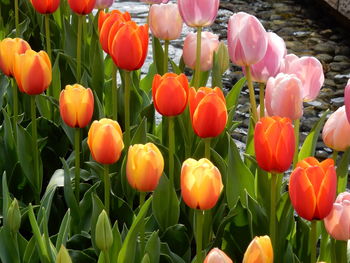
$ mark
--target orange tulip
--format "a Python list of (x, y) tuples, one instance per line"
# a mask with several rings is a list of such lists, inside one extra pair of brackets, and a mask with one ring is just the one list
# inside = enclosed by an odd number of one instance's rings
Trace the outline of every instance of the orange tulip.
[(191, 158), (189, 158), (183, 163), (181, 171), (181, 192), (184, 202), (190, 207), (194, 209), (206, 210), (214, 207), (215, 206), (222, 191), (223, 187), (220, 171), (209, 160), (205, 158), (201, 159), (197, 161)]
[(87, 88), (87, 89), (82, 86), (78, 84), (72, 85), (67, 85), (60, 95), (59, 101), (60, 113), (63, 120), (68, 126), (75, 128), (83, 128), (88, 125), (91, 120), (93, 114), (94, 106), (94, 98), (91, 89)]
[(315, 219), (320, 220), (326, 217), (330, 213), (336, 196), (337, 180), (336, 172), (334, 166), (334, 161), (331, 159), (327, 159), (320, 163), (318, 160), (313, 157), (309, 157), (299, 162), (298, 161), (297, 166), (290, 176), (289, 187), (289, 193), (292, 204), (298, 215), (310, 221)]
[(152, 143), (148, 143), (144, 145), (138, 144), (129, 147), (126, 169), (126, 173), (128, 181), (131, 186), (139, 191), (146, 192), (153, 191), (157, 186), (160, 178), (163, 172), (164, 166), (164, 160), (162, 155), (158, 148)]
[(30, 0), (33, 6), (36, 10), (38, 12), (42, 14), (50, 14), (55, 12), (58, 8), (60, 4), (60, 0)]
[(74, 12), (80, 15), (85, 15), (91, 13), (95, 5), (96, 1), (97, 0), (68, 0), (68, 3), (73, 12)]
[(193, 128), (195, 132), (198, 136), (202, 138), (215, 137), (219, 135), (225, 128), (228, 118), (225, 98), (220, 88), (216, 87), (213, 89), (206, 87), (202, 87), (197, 91), (192, 87), (189, 93), (189, 103), (191, 119)]
[(137, 70), (142, 67), (146, 57), (148, 48), (148, 41), (149, 37), (148, 32), (148, 25), (138, 26), (134, 21), (130, 21), (123, 23), (115, 35), (110, 32), (110, 35), (114, 36), (113, 40), (109, 47), (109, 51), (116, 66), (122, 69), (130, 71)]
[(274, 258), (272, 245), (269, 236), (263, 236), (261, 237), (255, 237), (249, 245), (244, 255), (243, 262), (241, 263), (274, 263), (273, 258)]
[(255, 127), (254, 140), (256, 159), (259, 166), (265, 171), (277, 173), (281, 173), (287, 170), (290, 166), (293, 159), (295, 148), (295, 141), (294, 130), (290, 119), (275, 116), (273, 117), (269, 117), (261, 118)]
[(18, 86), (21, 92), (26, 93), (30, 95), (36, 95), (40, 94), (46, 90), (49, 86), (51, 82), (52, 78), (52, 69), (50, 60), (48, 54), (44, 51), (36, 52), (32, 50), (27, 50), (25, 53), (20, 55), (16, 54), (14, 64), (14, 75)]
[(233, 261), (221, 250), (217, 248), (213, 248), (208, 254), (203, 263), (233, 263)]
[(11, 39), (13, 38), (6, 38), (1, 41), (0, 42), (0, 68), (3, 73), (8, 76), (11, 77), (14, 75), (13, 70), (14, 62), (15, 58), (15, 54), (22, 54), (31, 49), (30, 45), (24, 40), (19, 38)]
[(88, 138), (87, 142), (91, 153), (93, 158), (98, 162), (102, 164), (112, 164), (119, 160), (122, 151), (124, 146), (122, 135), (122, 131), (117, 121), (109, 119), (104, 118), (99, 121), (94, 121), (92, 124), (88, 133)]
[(154, 105), (157, 111), (161, 114), (165, 116), (175, 116), (181, 114), (185, 109), (187, 105), (188, 96), (189, 90), (189, 86), (188, 82), (187, 77), (183, 74), (178, 75), (174, 73), (166, 73), (165, 75), (161, 76), (157, 74), (154, 77), (152, 87), (152, 94)]

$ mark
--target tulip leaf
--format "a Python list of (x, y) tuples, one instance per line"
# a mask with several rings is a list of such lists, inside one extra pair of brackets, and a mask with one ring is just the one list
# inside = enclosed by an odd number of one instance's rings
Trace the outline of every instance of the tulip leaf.
[(161, 75), (165, 74), (164, 69), (164, 54), (163, 49), (159, 40), (159, 39), (153, 36), (152, 37), (152, 41), (153, 55), (153, 59), (155, 66), (156, 64), (157, 73)]
[(143, 258), (141, 262), (142, 263), (149, 263), (154, 262), (156, 261), (152, 261), (151, 262), (150, 257), (148, 253), (146, 253)]
[(151, 92), (150, 91), (152, 90), (153, 77), (154, 79), (155, 74), (157, 74), (157, 69), (155, 63), (152, 63), (149, 68), (147, 75), (140, 81), (140, 89), (144, 90), (147, 94)]
[(68, 239), (68, 235), (70, 230), (70, 218), (71, 220), (70, 213), (70, 209), (68, 209), (63, 219), (62, 220), (58, 233), (58, 234), (55, 247), (56, 247), (56, 251), (59, 251), (62, 245), (66, 246), (66, 243)]
[(138, 144), (145, 144), (147, 141), (147, 121), (146, 117), (144, 117), (141, 122), (137, 128), (137, 129), (131, 141), (131, 145)]
[(150, 260), (150, 262), (159, 262), (160, 256), (160, 240), (158, 234), (158, 232), (153, 232), (149, 238), (146, 245), (145, 250), (145, 255), (148, 255)]
[(59, 100), (59, 98), (61, 90), (61, 74), (59, 65), (60, 57), (60, 53), (59, 53), (56, 58), (56, 59), (52, 68), (52, 83), (50, 88), (54, 91), (52, 91), (53, 97), (57, 100)]
[(130, 185), (127, 179), (126, 173), (127, 155), (128, 154), (125, 154), (122, 162), (121, 171), (121, 183), (124, 195), (126, 197), (126, 201), (131, 205), (135, 196), (136, 192)]
[(110, 253), (110, 255), (111, 263), (117, 263), (118, 256), (122, 246), (122, 238), (118, 228), (118, 224), (117, 221), (116, 221), (112, 229), (113, 237), (113, 242), (112, 246), (109, 251)]
[(307, 224), (305, 220), (300, 217), (297, 217), (296, 220), (295, 244), (295, 246), (294, 250), (298, 258), (304, 260), (301, 262), (310, 262), (309, 247), (309, 236), (310, 228)]
[(246, 192), (246, 202), (248, 211), (249, 225), (252, 240), (255, 236), (260, 236), (265, 234), (269, 232), (269, 222), (267, 214), (267, 212), (259, 203)]
[[(185, 263), (185, 261), (180, 257), (171, 251), (167, 243), (163, 243), (162, 241), (161, 246), (161, 261), (159, 262), (164, 262), (181, 263)], [(162, 258), (165, 258), (165, 260), (162, 260)]]
[[(175, 253), (183, 258), (189, 253), (190, 253), (191, 241), (190, 237), (188, 235), (188, 231), (187, 227), (181, 224), (177, 224), (167, 228), (162, 235), (161, 238), (162, 241), (167, 243), (170, 249)], [(212, 227), (208, 227), (208, 231), (210, 231)], [(207, 227), (203, 226), (203, 230), (207, 229), (205, 228)], [(204, 212), (208, 214), (209, 211)], [(151, 261), (154, 262), (156, 261)]]
[(0, 256), (1, 262), (21, 263), (19, 256), (19, 251), (16, 251), (17, 244), (16, 246), (15, 241), (15, 240), (12, 235), (10, 230), (4, 227), (3, 226), (0, 230), (0, 245), (1, 243), (0, 250)]
[(26, 248), (23, 255), (23, 261), (24, 263), (39, 262), (38, 253), (37, 255), (36, 246), (36, 240), (34, 236), (32, 236), (32, 237), (27, 244)]
[[(37, 218), (38, 223), (42, 226), (41, 224), (42, 224), (44, 216), (45, 216), (49, 217), (51, 209), (52, 201), (54, 195), (56, 191), (56, 188), (51, 188), (47, 191), (46, 191), (40, 202), (40, 206)], [(43, 210), (44, 209), (46, 210)]]
[(344, 152), (344, 153), (339, 163), (338, 163), (336, 171), (337, 175), (338, 182), (337, 191), (338, 194), (343, 192), (347, 189), (346, 188), (348, 181), (349, 168), (350, 156), (350, 148)]
[(91, 87), (96, 93), (99, 98), (101, 102), (103, 98), (104, 76), (104, 67), (102, 66), (104, 62), (103, 53), (101, 46), (100, 47), (99, 37), (95, 29), (95, 27), (92, 27), (92, 37), (91, 41), (89, 59), (90, 57), (90, 72), (93, 72), (91, 78)]
[(3, 172), (2, 179), (2, 210), (3, 208), (2, 214), (4, 221), (4, 225), (6, 225), (8, 208), (9, 208), (11, 201), (10, 194), (9, 196), (9, 191), (7, 183), (6, 172)]
[(104, 206), (102, 202), (99, 198), (94, 192), (92, 195), (92, 203), (93, 205), (91, 223), (91, 240), (92, 244), (95, 249), (96, 253), (96, 255), (99, 255), (99, 249), (97, 248), (95, 240), (96, 240), (96, 226), (98, 218), (98, 217), (104, 208)]
[(241, 93), (241, 91), (244, 86), (246, 82), (246, 78), (244, 77), (242, 77), (239, 81), (234, 84), (236, 85), (234, 85), (226, 96), (226, 105), (229, 112), (231, 111), (235, 111), (236, 108), (238, 104), (238, 100)]

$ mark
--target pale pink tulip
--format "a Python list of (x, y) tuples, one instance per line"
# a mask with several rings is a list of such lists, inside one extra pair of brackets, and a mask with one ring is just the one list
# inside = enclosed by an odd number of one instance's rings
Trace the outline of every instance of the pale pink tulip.
[(339, 194), (336, 200), (330, 213), (324, 220), (325, 226), (327, 231), (334, 239), (346, 241), (350, 239), (350, 193), (344, 192)]
[(296, 60), (300, 58), (294, 54), (289, 54), (285, 56), (282, 61), (280, 66), (280, 70), (279, 73), (286, 73), (288, 74), (291, 63)]
[(212, 25), (217, 16), (220, 0), (178, 0), (178, 5), (180, 13), (184, 21), (188, 26), (193, 27), (203, 27)]
[(282, 73), (279, 73), (275, 78), (271, 77), (268, 81), (266, 86), (265, 105), (269, 116), (274, 116), (287, 117), (293, 120), (297, 120), (302, 116), (303, 112), (302, 82), (294, 75), (290, 75)]
[(347, 150), (350, 146), (350, 125), (347, 119), (345, 110), (345, 106), (342, 106), (332, 114), (326, 122), (323, 129), (322, 135), (323, 141), (327, 147), (337, 151), (343, 151)]
[(171, 3), (167, 4), (155, 4), (151, 6), (149, 14), (149, 24), (151, 31), (154, 36), (163, 40), (173, 40), (179, 38), (182, 30), (183, 22), (177, 6), (178, 5)]
[(251, 65), (256, 63), (260, 61), (265, 55), (267, 48), (268, 41), (266, 32), (264, 28), (260, 22), (256, 17), (243, 12), (238, 12), (240, 13), (236, 13), (230, 17), (228, 27), (228, 42), (229, 54), (231, 59), (233, 63), (242, 67)]
[(97, 9), (103, 9), (108, 8), (113, 4), (114, 0), (96, 0), (96, 2), (94, 8)]
[(213, 248), (208, 254), (203, 263), (233, 263), (233, 261), (221, 250), (217, 248)]
[(349, 123), (350, 123), (350, 80), (348, 80), (348, 82), (345, 88), (344, 100), (346, 111), (347, 118)]
[(161, 4), (161, 3), (165, 4), (169, 2), (169, 0), (140, 0), (140, 1), (151, 5), (154, 4)]
[[(201, 63), (200, 71), (207, 71), (211, 69), (213, 65), (213, 53), (218, 49), (219, 43), (218, 36), (210, 32), (202, 32), (201, 37), (201, 57), (200, 59)], [(183, 52), (183, 58), (186, 65), (191, 69), (195, 69), (196, 57), (197, 33), (189, 33), (185, 39), (184, 43)]]
[[(261, 117), (262, 117), (260, 113), (260, 105), (257, 106), (258, 119), (259, 121)], [(270, 116), (267, 111), (265, 106), (264, 113), (264, 117), (270, 117)]]

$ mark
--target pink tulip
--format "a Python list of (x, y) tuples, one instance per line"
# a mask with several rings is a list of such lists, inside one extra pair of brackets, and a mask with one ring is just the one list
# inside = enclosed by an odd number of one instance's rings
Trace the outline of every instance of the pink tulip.
[(322, 135), (323, 141), (327, 147), (331, 148), (337, 151), (345, 151), (350, 145), (350, 125), (347, 119), (345, 110), (345, 106), (342, 106), (331, 115), (325, 124), (323, 130)]
[(221, 250), (217, 248), (213, 248), (209, 253), (205, 259), (203, 263), (233, 263), (233, 261)]
[[(260, 110), (260, 105), (257, 106), (258, 120), (260, 120), (262, 116), (261, 117)], [(271, 117), (268, 113), (266, 109), (266, 106), (264, 109), (264, 117)]]
[(154, 4), (161, 4), (161, 3), (165, 4), (169, 2), (169, 0), (140, 0), (140, 1), (151, 5)]
[(344, 192), (338, 195), (332, 209), (330, 213), (324, 220), (325, 226), (327, 231), (334, 239), (346, 241), (350, 239), (350, 193)]
[(281, 62), (280, 69), (279, 73), (285, 73), (289, 72), (289, 69), (292, 62), (300, 58), (294, 54), (289, 54), (285, 56)]
[(345, 104), (347, 118), (349, 123), (350, 123), (350, 80), (348, 80), (348, 82), (345, 88), (344, 100)]
[[(200, 71), (207, 71), (211, 69), (213, 65), (213, 53), (218, 49), (219, 43), (218, 36), (210, 32), (202, 32), (201, 37), (201, 57), (200, 59), (201, 63)], [(183, 53), (183, 58), (186, 65), (191, 69), (195, 69), (196, 57), (197, 33), (189, 33), (186, 38), (184, 42)]]
[[(269, 77), (274, 77), (279, 73), (281, 63), (283, 59), (287, 52), (285, 43), (283, 39), (276, 34), (272, 32), (268, 32), (267, 35), (268, 40), (268, 44), (267, 49), (265, 55), (262, 60), (255, 64), (251, 65), (251, 72), (253, 81), (259, 82), (266, 83)], [(244, 68), (243, 69), (245, 72)]]
[(217, 16), (220, 0), (178, 0), (178, 5), (180, 13), (184, 21), (188, 26), (193, 27), (203, 27), (212, 25)]
[(299, 119), (303, 113), (302, 83), (295, 75), (291, 75), (280, 73), (275, 78), (271, 77), (268, 81), (266, 87), (265, 103), (267, 111), (270, 116), (274, 116), (287, 117), (293, 120)]
[(114, 0), (96, 0), (96, 2), (94, 8), (97, 9), (103, 9), (108, 8), (113, 4)]
[(156, 37), (165, 40), (173, 40), (179, 38), (182, 30), (183, 21), (179, 12), (177, 4), (170, 3), (168, 4), (155, 4), (151, 6), (149, 16), (149, 24), (152, 34)]
[(228, 27), (228, 42), (229, 54), (231, 59), (233, 63), (242, 67), (251, 65), (256, 63), (260, 61), (265, 55), (267, 49), (268, 41), (265, 29), (260, 22), (256, 17), (243, 12), (238, 12), (240, 13), (236, 13), (230, 17)]

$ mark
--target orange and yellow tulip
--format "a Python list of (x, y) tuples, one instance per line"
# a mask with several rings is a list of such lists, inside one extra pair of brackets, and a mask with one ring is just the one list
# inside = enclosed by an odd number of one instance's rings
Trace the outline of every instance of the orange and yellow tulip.
[(160, 178), (163, 172), (164, 166), (164, 160), (162, 155), (158, 148), (152, 143), (148, 143), (144, 145), (138, 144), (129, 147), (126, 169), (126, 173), (129, 184), (135, 189), (142, 192), (147, 192), (155, 190), (158, 184)]
[(252, 240), (247, 249), (244, 255), (243, 262), (241, 263), (272, 263), (274, 262), (273, 258), (274, 258), (272, 245), (269, 236), (262, 236), (260, 237), (256, 237)]
[(189, 158), (183, 163), (181, 171), (181, 192), (184, 202), (190, 207), (194, 209), (207, 210), (213, 208), (216, 204), (221, 193), (223, 188), (222, 180), (220, 171), (206, 158), (200, 159), (199, 161)]
[(317, 158), (309, 157), (298, 162), (296, 167), (290, 176), (289, 187), (289, 195), (293, 206), (299, 216), (304, 218), (309, 221), (314, 220), (320, 220), (326, 217), (330, 213), (336, 196), (337, 180), (336, 172), (334, 166), (334, 161), (331, 159), (327, 159), (322, 162), (318, 162)]
[(96, 1), (97, 0), (68, 0), (68, 3), (73, 12), (74, 12), (80, 15), (85, 15), (91, 13), (95, 5)]
[(187, 105), (188, 98), (189, 88), (187, 77), (183, 74), (178, 75), (174, 73), (167, 73), (161, 77), (158, 73), (154, 77), (152, 87), (152, 94), (154, 105), (157, 111), (161, 114), (165, 116), (175, 116), (181, 114), (185, 109)]
[(87, 89), (82, 86), (78, 84), (72, 85), (67, 85), (60, 95), (59, 102), (60, 113), (63, 120), (68, 126), (75, 128), (83, 128), (87, 126), (91, 120), (93, 114), (94, 106), (94, 98), (91, 89), (87, 88)]
[(31, 95), (36, 95), (40, 94), (46, 90), (49, 86), (51, 82), (52, 78), (52, 69), (51, 62), (48, 55), (45, 51), (36, 52), (32, 50), (27, 50), (25, 53), (20, 55), (16, 54), (14, 64), (14, 75), (18, 86), (21, 92)]
[(88, 134), (88, 138), (87, 142), (91, 153), (93, 158), (98, 162), (102, 164), (112, 164), (118, 161), (124, 146), (122, 135), (122, 130), (117, 122), (110, 119), (104, 118), (99, 121), (94, 121), (91, 126)]
[(275, 116), (273, 117), (269, 117), (261, 118), (255, 126), (254, 143), (256, 158), (259, 167), (268, 172), (279, 173), (285, 172), (290, 167), (295, 150), (295, 140), (294, 129), (290, 119)]
[(213, 89), (206, 87), (200, 87), (197, 92), (192, 86), (189, 93), (189, 102), (190, 114), (193, 128), (195, 132), (198, 136), (202, 138), (215, 137), (219, 135), (225, 128), (228, 118), (225, 98), (223, 93), (220, 88), (216, 87)]
[(36, 10), (38, 12), (42, 14), (50, 14), (55, 12), (58, 8), (60, 4), (60, 0), (44, 0), (46, 1), (40, 0), (30, 0), (33, 6)]

